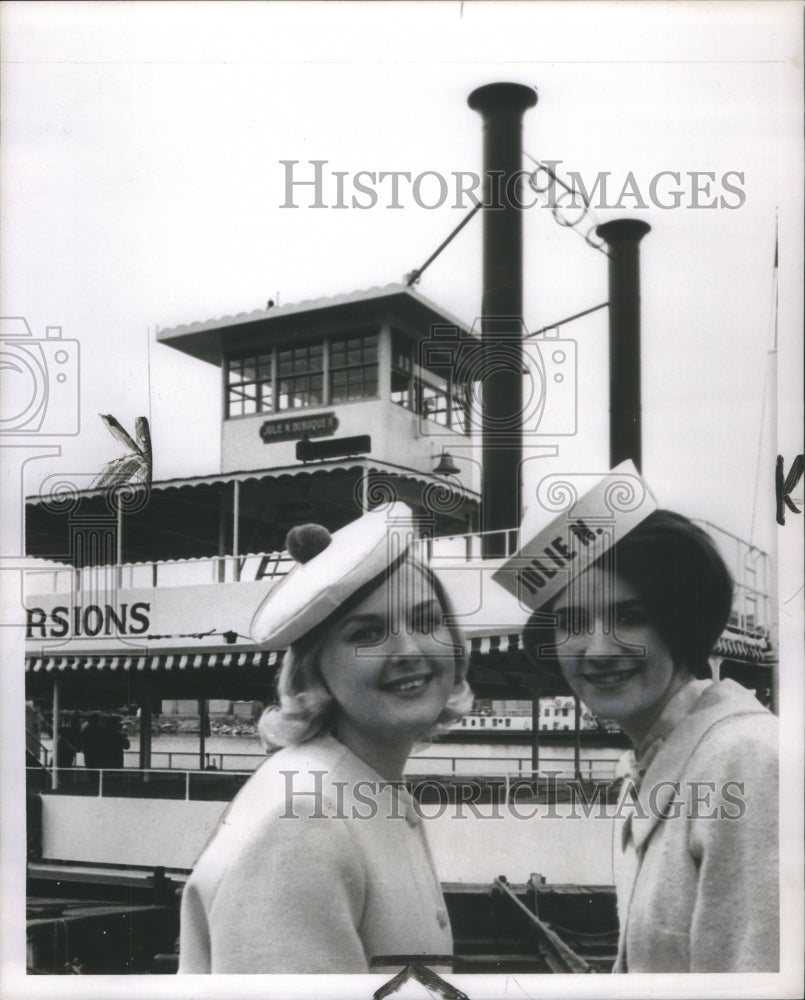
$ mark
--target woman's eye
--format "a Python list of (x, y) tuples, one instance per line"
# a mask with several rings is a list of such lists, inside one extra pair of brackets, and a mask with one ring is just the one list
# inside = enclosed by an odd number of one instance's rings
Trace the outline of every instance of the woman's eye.
[(412, 623), (415, 631), (426, 633), (431, 633), (440, 627), (443, 623), (443, 616), (441, 610), (437, 608), (426, 608), (415, 614)]
[(585, 623), (585, 616), (583, 610), (574, 608), (558, 612), (556, 630), (561, 634), (577, 635), (583, 631)]
[(556, 622), (555, 629), (559, 632), (566, 632), (569, 630), (570, 616), (567, 611), (561, 611), (556, 614)]
[(635, 627), (645, 624), (646, 618), (642, 610), (638, 609), (629, 609), (620, 611), (617, 616), (617, 623), (627, 627)]
[(354, 629), (349, 635), (349, 639), (354, 642), (365, 643), (370, 643), (379, 641), (383, 636), (380, 626), (372, 625), (367, 625)]

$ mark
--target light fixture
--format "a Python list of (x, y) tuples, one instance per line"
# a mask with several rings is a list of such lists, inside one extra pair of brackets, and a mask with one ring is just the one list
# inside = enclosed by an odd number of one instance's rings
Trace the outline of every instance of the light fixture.
[(455, 461), (450, 453), (443, 448), (439, 461), (434, 470), (434, 474), (445, 475), (455, 475), (459, 473), (460, 469), (456, 466)]

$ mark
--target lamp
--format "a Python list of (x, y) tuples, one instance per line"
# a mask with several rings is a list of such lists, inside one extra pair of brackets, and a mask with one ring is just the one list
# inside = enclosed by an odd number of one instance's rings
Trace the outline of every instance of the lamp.
[(451, 454), (443, 448), (439, 461), (433, 471), (435, 474), (444, 475), (454, 475), (458, 474), (460, 470), (456, 465), (454, 460)]

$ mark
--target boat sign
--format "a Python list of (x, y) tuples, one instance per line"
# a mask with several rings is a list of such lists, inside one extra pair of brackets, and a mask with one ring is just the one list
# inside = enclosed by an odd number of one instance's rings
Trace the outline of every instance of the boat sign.
[(299, 417), (275, 419), (265, 421), (260, 428), (260, 436), (264, 443), (272, 443), (277, 441), (292, 440), (304, 437), (317, 437), (333, 435), (339, 426), (339, 421), (334, 412)]

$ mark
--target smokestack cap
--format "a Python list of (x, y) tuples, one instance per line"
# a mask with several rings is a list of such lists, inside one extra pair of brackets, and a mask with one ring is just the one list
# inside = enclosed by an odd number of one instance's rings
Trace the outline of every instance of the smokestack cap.
[(470, 108), (484, 114), (509, 111), (521, 113), (537, 104), (538, 96), (535, 88), (515, 83), (493, 83), (475, 89), (468, 97), (468, 104)]
[(603, 239), (609, 244), (624, 242), (638, 242), (651, 231), (651, 227), (645, 220), (626, 218), (609, 221), (596, 227), (596, 235)]

